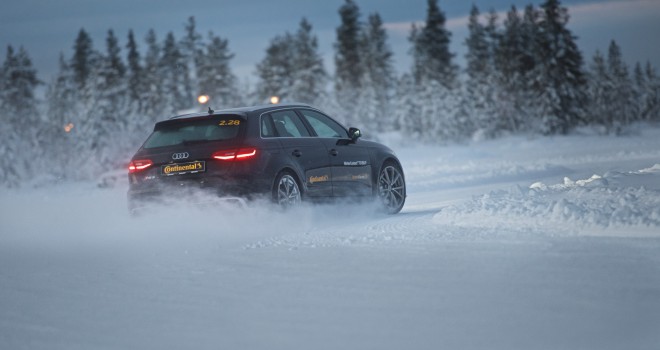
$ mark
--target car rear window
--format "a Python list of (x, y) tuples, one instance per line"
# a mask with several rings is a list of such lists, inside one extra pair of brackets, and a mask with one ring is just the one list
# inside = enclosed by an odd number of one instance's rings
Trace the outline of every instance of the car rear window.
[(158, 124), (155, 130), (146, 141), (143, 147), (146, 149), (179, 145), (202, 143), (209, 141), (215, 141), (230, 140), (236, 138), (242, 125), (246, 121), (240, 118), (228, 116), (229, 117), (188, 120), (179, 120)]

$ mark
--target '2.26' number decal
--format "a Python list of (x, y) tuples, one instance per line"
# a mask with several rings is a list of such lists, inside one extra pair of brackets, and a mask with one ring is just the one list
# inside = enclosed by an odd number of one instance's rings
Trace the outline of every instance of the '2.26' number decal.
[(222, 126), (236, 126), (240, 125), (240, 120), (220, 120), (219, 124), (217, 125)]

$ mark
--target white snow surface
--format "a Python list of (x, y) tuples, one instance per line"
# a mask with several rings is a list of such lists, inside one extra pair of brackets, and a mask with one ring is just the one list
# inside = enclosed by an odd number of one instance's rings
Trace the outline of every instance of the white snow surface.
[(160, 207), (134, 219), (126, 211), (124, 177), (109, 173), (96, 183), (72, 183), (0, 192), (0, 349), (572, 349), (660, 349), (660, 129), (649, 127), (619, 138), (588, 134), (541, 138), (512, 137), (457, 146), (413, 145), (403, 138), (387, 140), (402, 160), (408, 187), (405, 210), (394, 216), (379, 215), (367, 204), (306, 205), (291, 212), (281, 212), (264, 203), (250, 203), (246, 207), (194, 195), (194, 200)]

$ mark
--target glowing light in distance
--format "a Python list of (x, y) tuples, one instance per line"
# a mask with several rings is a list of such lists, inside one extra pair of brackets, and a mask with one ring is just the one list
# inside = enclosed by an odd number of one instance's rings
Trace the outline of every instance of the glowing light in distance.
[(73, 123), (69, 123), (64, 126), (64, 130), (66, 133), (70, 133), (74, 127), (74, 124)]
[(200, 104), (204, 104), (208, 102), (210, 99), (211, 98), (207, 95), (203, 95), (205, 94), (198, 96), (198, 98), (197, 99)]
[(278, 96), (272, 96), (270, 99), (270, 103), (273, 104), (277, 104), (281, 101), (280, 100)]

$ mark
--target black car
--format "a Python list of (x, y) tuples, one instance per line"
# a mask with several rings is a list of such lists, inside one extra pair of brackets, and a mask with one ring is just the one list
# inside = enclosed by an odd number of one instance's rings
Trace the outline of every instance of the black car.
[(320, 200), (337, 197), (378, 199), (384, 211), (394, 214), (402, 209), (406, 196), (405, 180), (400, 162), (391, 149), (379, 143), (360, 140), (360, 129), (353, 128), (347, 129), (319, 110), (305, 104), (281, 104), (240, 108), (183, 115), (156, 123), (154, 130), (131, 160), (129, 167), (129, 208), (136, 208), (154, 197), (181, 195), (190, 190), (199, 188), (211, 191), (221, 196), (238, 196), (245, 198), (266, 195), (279, 205), (286, 207), (295, 205), (302, 200)]

